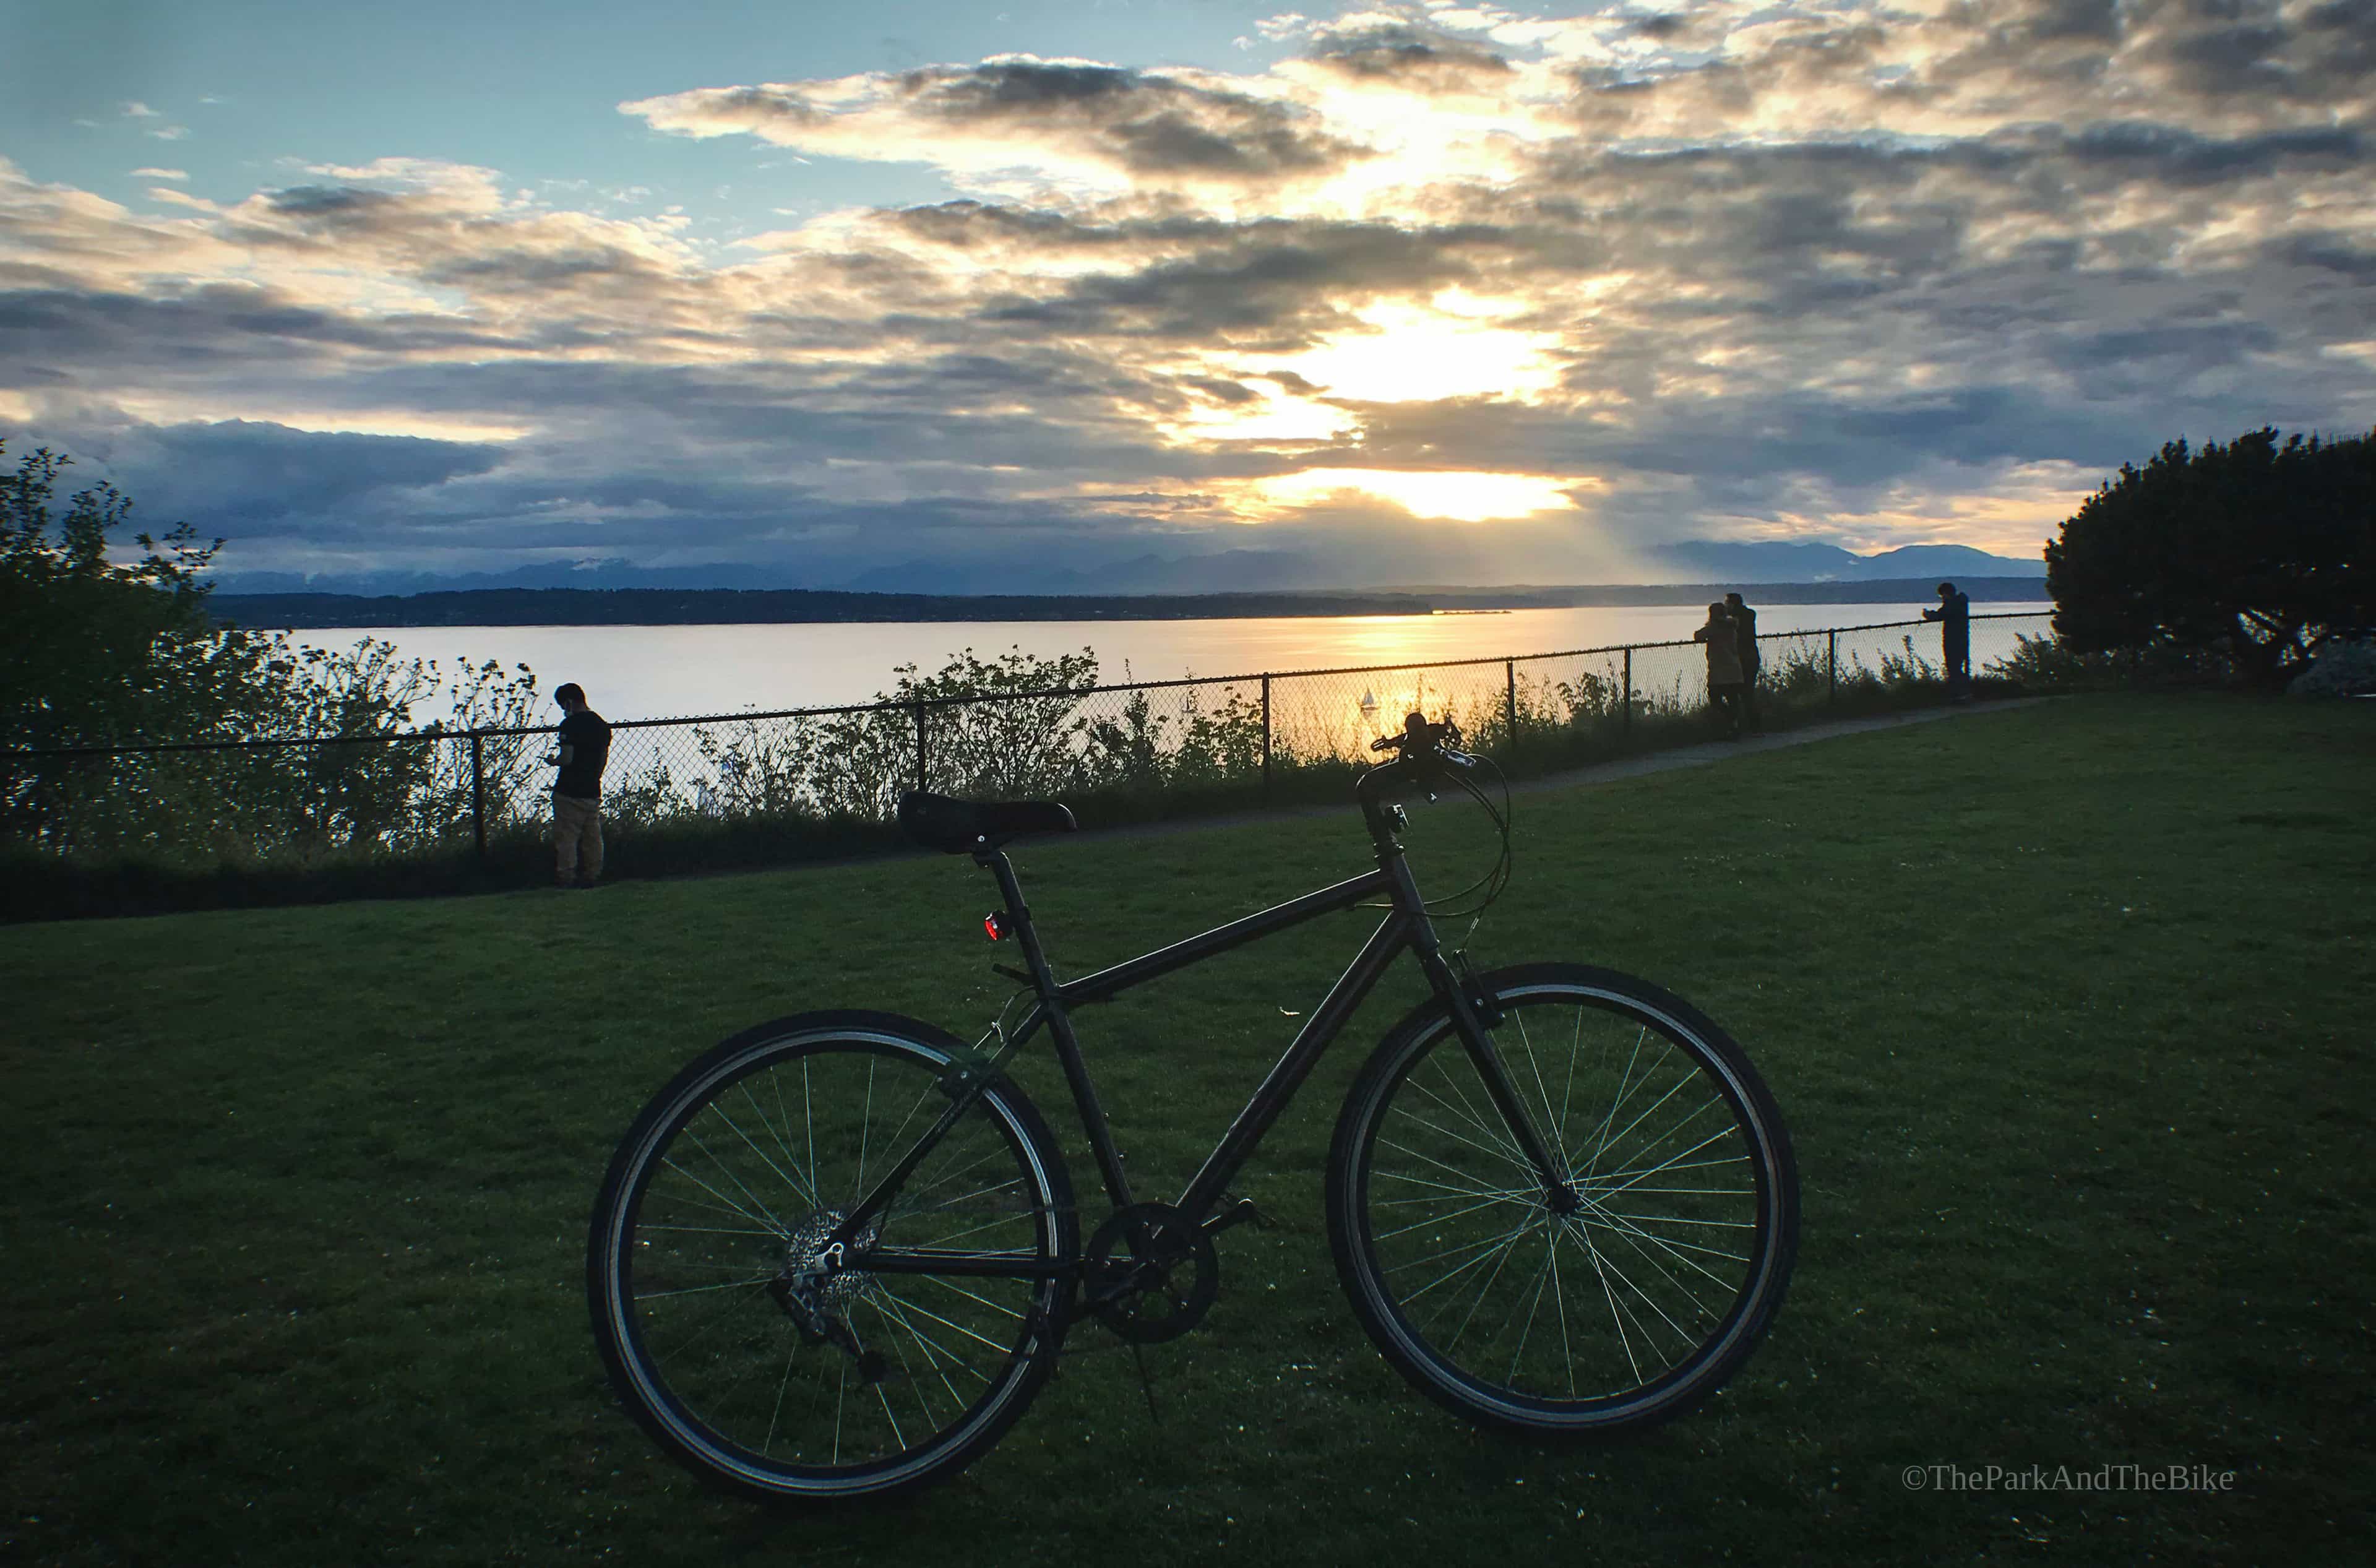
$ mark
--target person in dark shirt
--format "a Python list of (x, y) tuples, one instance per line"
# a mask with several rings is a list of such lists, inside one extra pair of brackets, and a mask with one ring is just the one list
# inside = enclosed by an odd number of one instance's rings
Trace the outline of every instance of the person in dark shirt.
[(1740, 592), (1729, 592), (1725, 601), (1736, 632), (1739, 658), (1742, 671), (1741, 701), (1748, 728), (1758, 728), (1757, 686), (1762, 661), (1757, 638), (1755, 612), (1745, 604)]
[(1942, 582), (1937, 586), (1941, 602), (1939, 609), (1923, 611), (1923, 619), (1942, 623), (1942, 650), (1946, 667), (1947, 692), (1950, 702), (1969, 701), (1970, 665), (1968, 598), (1951, 583)]
[(556, 751), (545, 760), (559, 769), (553, 787), (557, 882), (563, 887), (592, 887), (602, 871), (604, 853), (600, 804), (601, 775), (606, 765), (612, 730), (588, 706), (581, 687), (572, 682), (554, 690), (554, 700), (566, 715), (558, 728)]
[(1709, 603), (1707, 623), (1693, 633), (1693, 639), (1705, 646), (1710, 710), (1720, 731), (1729, 739), (1739, 740), (1742, 733), (1742, 684), (1739, 641), (1724, 602)]

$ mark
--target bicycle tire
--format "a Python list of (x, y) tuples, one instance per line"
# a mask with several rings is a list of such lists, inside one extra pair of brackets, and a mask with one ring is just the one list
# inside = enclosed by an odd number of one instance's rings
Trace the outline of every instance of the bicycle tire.
[[(863, 1189), (921, 1139), (943, 1111), (963, 1042), (916, 1020), (867, 1012), (826, 1012), (773, 1020), (732, 1037), (689, 1065), (642, 1110), (612, 1158), (588, 1224), (588, 1297), (598, 1345), (612, 1384), (630, 1415), (662, 1449), (711, 1486), (778, 1503), (889, 1497), (947, 1478), (999, 1440), (1045, 1384), (1061, 1345), (1077, 1275), (1078, 1242), (1071, 1184), (1059, 1149), (1030, 1099), (1001, 1075), (927, 1155), (861, 1243), (1002, 1251), (1041, 1272), (1034, 1278), (841, 1272), (808, 1298), (823, 1315), (806, 1326), (774, 1289), (792, 1259), (822, 1257), (819, 1245)], [(814, 1331), (823, 1320), (843, 1343)]]
[(1747, 1360), (1780, 1306), (1796, 1256), (1799, 1184), (1788, 1134), (1770, 1093), (1735, 1041), (1685, 1002), (1639, 980), (1586, 965), (1538, 964), (1493, 971), (1479, 982), (1504, 1015), (1491, 1034), (1515, 1089), (1582, 1198), (1574, 1214), (1559, 1216), (1485, 1092), (1483, 1080), (1440, 1001), (1422, 1005), (1390, 1031), (1354, 1081), (1339, 1117), (1327, 1166), (1327, 1209), (1334, 1259), (1355, 1313), (1383, 1356), (1431, 1400), (1474, 1422), (1539, 1442), (1613, 1437), (1647, 1429), (1703, 1402)]

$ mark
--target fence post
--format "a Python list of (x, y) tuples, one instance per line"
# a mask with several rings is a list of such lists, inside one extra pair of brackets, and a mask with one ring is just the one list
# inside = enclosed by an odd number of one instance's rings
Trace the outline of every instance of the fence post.
[(1630, 737), (1632, 711), (1634, 695), (1633, 663), (1634, 649), (1629, 646), (1623, 649), (1623, 689), (1621, 709), (1621, 737)]
[(1515, 682), (1515, 659), (1505, 660), (1506, 699), (1506, 711), (1508, 725), (1508, 750), (1514, 757), (1517, 750), (1518, 735), (1518, 713)]
[(487, 858), (487, 840), (484, 804), (484, 778), (482, 736), (479, 731), (473, 730), (470, 734), (472, 778), (472, 806), (474, 835), (478, 858), (482, 861)]
[(1827, 631), (1827, 707), (1836, 707), (1836, 630)]
[(922, 790), (928, 788), (926, 726), (925, 704), (920, 699), (911, 704), (916, 733), (916, 764), (917, 790)]
[(1261, 678), (1262, 731), (1262, 779), (1264, 794), (1266, 800), (1270, 795), (1272, 784), (1272, 719), (1271, 675), (1266, 672)]

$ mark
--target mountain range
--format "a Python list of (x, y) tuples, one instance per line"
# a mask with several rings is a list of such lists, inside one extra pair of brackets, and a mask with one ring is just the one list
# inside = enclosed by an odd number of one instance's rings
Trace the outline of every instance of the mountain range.
[[(230, 594), (327, 593), (380, 596), (496, 588), (829, 589), (856, 592), (943, 595), (1184, 595), (1239, 592), (1385, 590), (1421, 593), (1455, 585), (1372, 581), (1340, 560), (1325, 561), (1293, 551), (1239, 550), (1183, 556), (1146, 553), (1095, 565), (1063, 568), (1027, 558), (989, 562), (909, 561), (828, 581), (793, 568), (731, 563), (647, 568), (617, 559), (522, 566), (505, 572), (448, 575), (391, 570), (334, 573), (223, 572), (216, 586)], [(1996, 555), (1961, 545), (1909, 545), (1865, 556), (1828, 543), (1704, 541), (1669, 545), (1630, 577), (1636, 584), (1731, 584), (1837, 583), (1968, 576), (2044, 576), (2043, 561)]]

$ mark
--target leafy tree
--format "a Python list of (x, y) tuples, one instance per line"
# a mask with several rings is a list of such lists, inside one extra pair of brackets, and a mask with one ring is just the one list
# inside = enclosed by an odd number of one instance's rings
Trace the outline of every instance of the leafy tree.
[(2192, 451), (2183, 440), (2168, 444), (2142, 469), (2128, 465), (2085, 501), (2046, 548), (2049, 592), (2056, 603), (2056, 636), (2073, 653), (2210, 652), (2254, 685), (2281, 688), (2329, 638), (2363, 634), (2376, 620), (2376, 434), (2333, 443), (2265, 428)]
[[(57, 480), (72, 459), (40, 448), (0, 475), (0, 753), (144, 746), (195, 741), (339, 737), (336, 742), (284, 749), (0, 758), (0, 837), (60, 853), (129, 849), (244, 854), (418, 842), (450, 832), (471, 781), (467, 760), (451, 746), (386, 743), (407, 729), (413, 706), (444, 692), (457, 727), (526, 728), (535, 721), (535, 676), (465, 661), (449, 680), (434, 661), (398, 659), (393, 646), (368, 640), (345, 652), (293, 646), (286, 636), (210, 624), (204, 573), (223, 541), (202, 543), (185, 523), (162, 536), (135, 533), (138, 560), (114, 560), (110, 540), (128, 529), (133, 501), (106, 482), (77, 492), (58, 510)], [(487, 786), (508, 802), (529, 767), (524, 737), (501, 736), (481, 748)]]
[(260, 683), (270, 683), (275, 650), (267, 637), (213, 632), (206, 619), (202, 574), (221, 540), (202, 546), (185, 523), (158, 541), (146, 532), (135, 536), (144, 557), (126, 565), (109, 559), (109, 540), (127, 524), (133, 502), (108, 483), (75, 493), (61, 517), (52, 510), (58, 474), (72, 460), (43, 448), (21, 457), (13, 474), (0, 474), (0, 743), (19, 747), (105, 744), (187, 738), (211, 722), (245, 717)]

